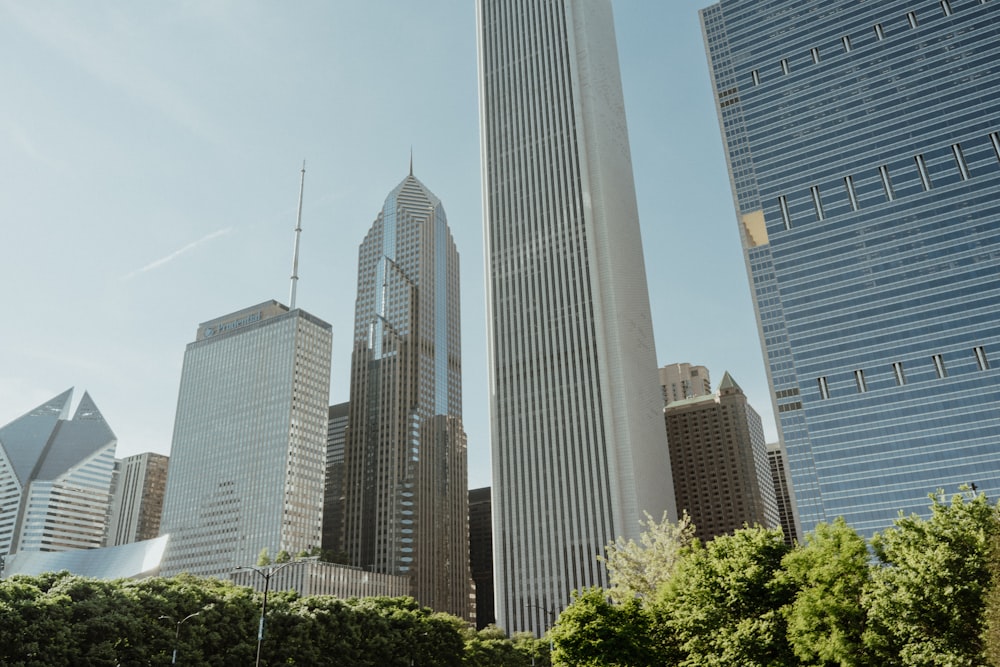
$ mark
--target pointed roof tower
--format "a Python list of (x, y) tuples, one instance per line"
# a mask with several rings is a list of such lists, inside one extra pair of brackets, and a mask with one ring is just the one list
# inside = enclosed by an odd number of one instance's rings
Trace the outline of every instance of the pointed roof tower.
[(33, 409), (19, 418), (0, 428), (0, 444), (20, 483), (25, 484), (41, 458), (60, 421), (68, 418), (73, 389), (71, 388)]
[(719, 394), (722, 395), (737, 393), (741, 394), (744, 392), (732, 377), (728, 371), (726, 371), (720, 383), (718, 390)]

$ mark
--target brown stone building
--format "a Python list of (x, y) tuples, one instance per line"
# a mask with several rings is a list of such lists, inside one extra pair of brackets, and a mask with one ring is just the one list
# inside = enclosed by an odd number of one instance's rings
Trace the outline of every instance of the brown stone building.
[(664, 409), (674, 488), (678, 512), (687, 511), (696, 527), (697, 536), (706, 541), (749, 525), (778, 526), (778, 513), (760, 417), (748, 403), (745, 395), (727, 371), (716, 393), (670, 402)]

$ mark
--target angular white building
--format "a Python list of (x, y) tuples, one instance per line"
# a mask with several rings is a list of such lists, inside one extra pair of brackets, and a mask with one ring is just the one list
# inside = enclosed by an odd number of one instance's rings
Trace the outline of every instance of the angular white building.
[(508, 631), (544, 631), (570, 599), (571, 591), (608, 582), (597, 555), (618, 536), (637, 537), (644, 510), (658, 518), (674, 509), (660, 388), (610, 0), (478, 0), (477, 11), (486, 255), (497, 623)]
[(72, 419), (69, 414), (73, 390), (69, 389), (0, 429), (0, 557), (15, 552), (51, 552), (102, 547), (110, 501), (110, 490), (117, 439), (89, 395), (85, 392)]
[(181, 378), (161, 530), (170, 537), (161, 572), (166, 577), (183, 571), (197, 575), (225, 577), (238, 566), (253, 565), (264, 548), (273, 556), (281, 549), (293, 553), (320, 546), (323, 502), (332, 334), (329, 324), (305, 312), (271, 300), (199, 325), (196, 340), (187, 346)]

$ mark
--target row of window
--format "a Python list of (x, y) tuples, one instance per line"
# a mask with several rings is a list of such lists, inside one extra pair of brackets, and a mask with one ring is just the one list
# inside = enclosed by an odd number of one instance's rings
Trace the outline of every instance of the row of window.
[[(980, 371), (988, 370), (990, 367), (984, 346), (975, 346), (973, 352), (977, 366)], [(942, 354), (936, 354), (931, 356), (936, 375), (940, 379), (946, 378), (948, 375)], [(865, 393), (869, 390), (863, 369), (858, 369), (853, 371), (856, 388), (858, 393)], [(907, 383), (902, 362), (897, 361), (892, 364), (893, 373), (897, 386), (901, 386)], [(817, 379), (821, 399), (830, 399), (830, 393), (827, 376), (818, 377)]]
[[(956, 143), (950, 146), (958, 174), (962, 181), (969, 180), (972, 175), (960, 144)], [(877, 169), (886, 201), (891, 202), (897, 199), (889, 170), (887, 165), (880, 165)], [(933, 185), (924, 155), (918, 154), (913, 157), (923, 191), (931, 190)], [(853, 176), (849, 175), (842, 178), (851, 211), (859, 211), (860, 205)], [(810, 195), (817, 221), (823, 221), (826, 217), (820, 190), (818, 185), (812, 185), (810, 189)], [(793, 228), (792, 219), (786, 195), (780, 195), (777, 200), (785, 231)], [(998, 160), (1000, 162), (1000, 132), (991, 132), (988, 136)]]
[[(907, 23), (910, 29), (918, 28), (919, 23), (916, 11), (909, 11), (906, 15)], [(939, 5), (944, 16), (951, 16), (953, 12), (950, 0), (939, 0)], [(853, 50), (852, 42), (850, 35), (843, 35), (840, 40), (842, 49), (845, 53)], [(884, 40), (886, 34), (882, 23), (878, 23), (873, 26), (873, 30), (878, 41)], [(782, 58), (779, 63), (782, 74), (787, 75), (791, 73), (791, 69), (788, 58)], [(811, 47), (810, 54), (812, 63), (817, 65), (820, 61), (820, 51), (818, 47)], [(761, 82), (760, 72), (757, 68), (750, 72), (753, 86), (759, 86)], [(979, 0), (980, 4), (986, 4), (987, 0)]]

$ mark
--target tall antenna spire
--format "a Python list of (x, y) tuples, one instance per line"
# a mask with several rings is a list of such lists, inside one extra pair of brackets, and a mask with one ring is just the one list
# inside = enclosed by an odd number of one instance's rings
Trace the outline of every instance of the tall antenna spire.
[(413, 177), (413, 149), (411, 144), (410, 151), (409, 171), (409, 175)]
[(296, 295), (296, 290), (298, 278), (298, 268), (301, 227), (302, 208), (304, 187), (305, 165), (305, 160), (303, 160), (301, 171), (299, 199), (298, 204), (297, 221), (295, 230), (295, 235), (293, 255), (293, 261), (289, 305), (290, 310), (295, 309)]

